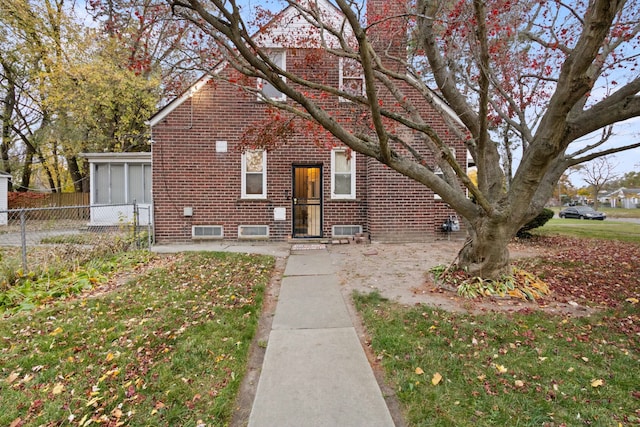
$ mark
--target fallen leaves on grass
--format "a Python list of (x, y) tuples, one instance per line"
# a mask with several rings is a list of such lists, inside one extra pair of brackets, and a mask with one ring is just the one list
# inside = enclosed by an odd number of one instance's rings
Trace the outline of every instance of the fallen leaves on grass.
[(615, 308), (624, 303), (635, 304), (640, 298), (640, 244), (617, 241), (550, 236), (531, 239), (530, 245), (545, 247), (544, 255), (535, 258), (518, 261), (518, 265), (531, 271), (546, 281), (553, 291), (553, 299), (562, 302), (573, 301), (591, 305)]
[(441, 382), (442, 379), (442, 375), (440, 373), (436, 372), (433, 376), (431, 380), (432, 385), (436, 386), (437, 385)]
[[(607, 420), (625, 425), (634, 423), (638, 420), (635, 370), (628, 368), (637, 364), (639, 351), (634, 336), (623, 334), (611, 328), (606, 316), (619, 321), (618, 311), (598, 312), (589, 317), (549, 314), (539, 311), (505, 313), (496, 311), (476, 314), (464, 314), (419, 306), (406, 306), (382, 299), (379, 295), (356, 295), (356, 306), (370, 334), (373, 351), (386, 356), (380, 361), (391, 382), (397, 386), (397, 394), (409, 416), (408, 423), (417, 425), (423, 420), (446, 416), (447, 425), (465, 425), (472, 422), (479, 425), (512, 425), (516, 419), (521, 424), (574, 425), (577, 413), (581, 413), (582, 424), (598, 425)], [(416, 383), (415, 367), (424, 367), (433, 374), (432, 382), (420, 380)], [(434, 404), (424, 406), (425, 397)]]
[[(554, 302), (569, 304), (575, 307), (583, 305), (607, 308), (620, 308), (624, 306), (636, 306), (640, 300), (640, 245), (627, 242), (554, 236), (536, 236), (530, 239), (518, 241), (519, 247), (538, 248), (536, 257), (521, 258), (514, 261), (514, 272), (524, 272), (515, 280), (528, 286), (529, 295), (521, 291), (515, 291), (516, 285), (487, 283), (471, 278), (463, 271), (447, 271), (448, 276), (445, 280), (439, 278), (438, 274), (446, 271), (446, 266), (438, 266), (431, 270), (439, 284), (448, 283), (455, 286), (441, 286), (440, 291), (455, 291), (458, 284), (467, 283), (463, 293), (467, 292), (468, 296), (475, 297), (490, 295), (500, 296), (509, 295), (534, 300), (542, 307)], [(636, 315), (630, 318), (616, 323), (615, 327), (627, 330), (631, 333), (640, 333), (640, 324)]]
[(64, 390), (65, 388), (64, 384), (60, 383), (56, 383), (52, 390), (52, 394), (55, 395), (61, 394)]
[(233, 399), (258, 313), (261, 291), (271, 272), (273, 261), (265, 257), (193, 253), (163, 257), (137, 276), (129, 274), (129, 281), (114, 288), (105, 283), (106, 291), (99, 288), (80, 297), (25, 315), (19, 314), (0, 322), (0, 333), (6, 346), (0, 353), (0, 387), (8, 409), (0, 414), (0, 425), (8, 425), (15, 421), (20, 425), (77, 425), (102, 424), (112, 426), (139, 424), (179, 425), (190, 420), (192, 424), (224, 420), (232, 411)]
[(503, 374), (507, 373), (508, 369), (503, 365), (499, 364), (494, 365), (494, 366), (498, 374)]

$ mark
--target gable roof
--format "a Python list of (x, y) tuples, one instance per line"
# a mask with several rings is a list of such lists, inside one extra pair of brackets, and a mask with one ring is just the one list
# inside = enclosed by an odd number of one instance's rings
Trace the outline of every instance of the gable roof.
[(639, 196), (640, 194), (640, 189), (628, 188), (622, 187), (618, 189), (610, 192), (603, 196), (608, 198), (613, 197), (628, 197)]
[[(298, 9), (290, 5), (275, 16), (264, 26), (255, 33), (253, 37), (259, 46), (266, 48), (303, 47), (320, 46), (321, 39), (319, 30), (301, 15)], [(196, 82), (150, 117), (146, 124), (151, 127), (157, 125), (174, 110), (200, 90), (214, 77), (208, 73), (200, 77)], [(317, 4), (323, 19), (328, 19), (332, 24), (344, 21), (343, 13), (327, 0), (315, 0), (314, 5)], [(215, 68), (213, 74), (217, 74), (226, 67), (227, 61), (221, 61)], [(300, 46), (300, 34), (314, 35), (311, 37), (307, 37), (304, 45)]]
[[(310, 23), (294, 6), (290, 5), (274, 16), (265, 26), (252, 35), (259, 46), (266, 48), (305, 47), (320, 47), (322, 42), (332, 47), (340, 47), (335, 37), (325, 32), (321, 34), (318, 28)], [(149, 118), (147, 123), (151, 128), (159, 123), (178, 107), (201, 89), (212, 79), (213, 75), (208, 73), (200, 77), (196, 82)], [(302, 0), (308, 2), (308, 7), (317, 7), (324, 21), (337, 26), (344, 24), (345, 31), (350, 31), (351, 27), (347, 23), (342, 13), (337, 7), (327, 0)], [(452, 108), (434, 91), (427, 87), (431, 102), (442, 114), (447, 114), (457, 125), (463, 125), (462, 121)], [(227, 61), (221, 61), (214, 69), (214, 75), (223, 70), (227, 65)], [(305, 43), (299, 44), (302, 40), (298, 34), (306, 34)]]
[[(264, 48), (277, 48), (296, 47), (303, 48), (320, 47), (324, 44), (333, 48), (340, 48), (338, 39), (327, 31), (319, 28), (311, 23), (300, 10), (290, 4), (275, 16), (252, 36), (257, 45)], [(343, 13), (335, 6), (327, 0), (307, 0), (304, 6), (305, 1), (300, 2), (304, 8), (317, 10), (321, 18), (322, 22), (333, 28), (343, 28), (347, 38), (352, 35), (351, 29)]]

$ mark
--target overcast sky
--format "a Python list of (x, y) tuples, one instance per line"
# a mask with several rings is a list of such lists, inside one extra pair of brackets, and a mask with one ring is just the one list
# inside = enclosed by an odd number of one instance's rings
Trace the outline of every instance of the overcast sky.
[[(613, 129), (613, 134), (609, 141), (602, 148), (596, 151), (635, 143), (640, 142), (640, 118), (635, 118), (616, 124)], [(635, 149), (626, 151), (610, 156), (611, 162), (615, 167), (615, 172), (618, 177), (622, 177), (625, 173), (640, 170), (640, 147)], [(571, 181), (578, 188), (582, 187), (586, 185), (580, 173), (575, 173), (569, 176)], [(594, 143), (600, 134), (594, 134), (592, 139), (587, 139), (575, 142), (577, 143)]]

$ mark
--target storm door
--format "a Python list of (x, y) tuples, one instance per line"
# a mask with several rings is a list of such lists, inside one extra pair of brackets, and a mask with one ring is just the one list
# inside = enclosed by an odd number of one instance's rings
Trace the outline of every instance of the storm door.
[(321, 166), (293, 166), (293, 238), (303, 238), (322, 237), (322, 175)]

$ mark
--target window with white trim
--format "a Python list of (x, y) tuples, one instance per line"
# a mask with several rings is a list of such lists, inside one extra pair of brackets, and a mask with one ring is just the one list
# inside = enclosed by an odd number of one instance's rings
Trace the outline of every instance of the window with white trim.
[[(360, 63), (354, 59), (348, 58), (340, 58), (339, 65), (339, 89), (343, 91), (355, 96), (363, 96), (365, 87), (364, 82), (364, 74)], [(349, 102), (349, 100), (341, 97), (340, 102)]]
[(332, 237), (352, 237), (357, 234), (362, 233), (362, 225), (334, 225), (332, 228)]
[[(286, 100), (285, 94), (276, 89), (271, 83), (266, 80), (262, 79), (258, 79), (258, 88), (261, 92), (260, 97), (264, 97), (269, 99), (278, 101), (282, 101)], [(286, 55), (285, 50), (273, 50), (268, 53), (270, 60), (279, 68), (286, 71)]]
[(355, 166), (356, 164), (355, 153), (344, 149), (334, 149), (331, 153), (331, 199), (355, 199), (356, 195), (356, 170)]
[(147, 203), (152, 203), (151, 190), (151, 181), (152, 177), (151, 172), (151, 165), (137, 164), (128, 164), (127, 167), (128, 195), (128, 202)]
[(223, 226), (217, 225), (193, 225), (192, 228), (192, 239), (220, 239), (224, 238), (224, 230)]
[(265, 199), (267, 194), (266, 183), (266, 168), (267, 156), (265, 150), (247, 150), (242, 155), (241, 168), (242, 166), (242, 176), (241, 181), (242, 189), (241, 194), (242, 198), (253, 199)]

